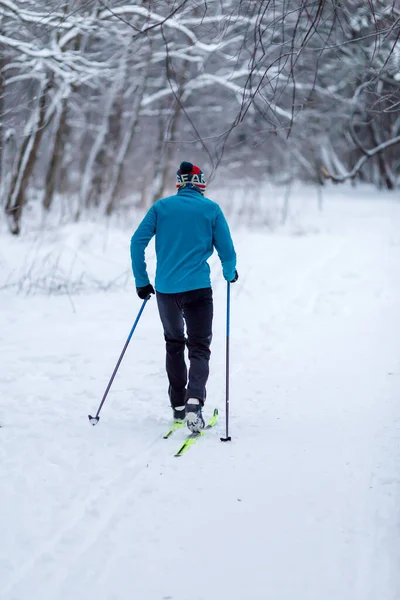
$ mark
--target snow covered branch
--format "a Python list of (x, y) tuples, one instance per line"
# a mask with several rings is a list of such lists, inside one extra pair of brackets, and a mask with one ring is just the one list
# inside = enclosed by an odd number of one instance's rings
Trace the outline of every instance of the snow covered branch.
[(400, 143), (400, 135), (380, 144), (374, 148), (370, 150), (365, 150), (365, 154), (359, 159), (355, 165), (352, 170), (342, 175), (333, 174), (327, 170), (325, 166), (321, 166), (321, 170), (325, 178), (332, 180), (336, 182), (343, 182), (356, 176), (359, 172), (363, 166), (369, 159), (382, 152), (388, 148), (395, 145)]

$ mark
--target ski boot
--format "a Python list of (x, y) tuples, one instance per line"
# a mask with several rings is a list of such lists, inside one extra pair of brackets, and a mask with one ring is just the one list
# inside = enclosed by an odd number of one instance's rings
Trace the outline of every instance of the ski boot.
[(175, 407), (172, 407), (174, 421), (181, 422), (183, 422), (185, 418), (185, 405), (181, 406)]
[(186, 418), (187, 426), (193, 434), (199, 434), (205, 425), (204, 419), (202, 413), (202, 404), (200, 400), (196, 398), (188, 398), (186, 405)]

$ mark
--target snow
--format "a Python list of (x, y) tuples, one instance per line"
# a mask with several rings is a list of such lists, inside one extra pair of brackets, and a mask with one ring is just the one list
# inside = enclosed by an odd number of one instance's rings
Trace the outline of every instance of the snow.
[[(131, 285), (106, 285), (129, 269), (129, 238), (133, 227), (107, 230), (88, 224), (60, 227), (39, 242), (0, 236), (0, 286), (0, 333), (0, 475), (1, 497), (0, 598), (6, 600), (221, 600), (398, 600), (400, 594), (399, 560), (400, 436), (400, 337), (400, 205), (394, 196), (344, 187), (326, 192), (323, 213), (311, 212), (316, 200), (311, 191), (301, 197), (302, 214), (293, 214), (286, 227), (274, 232), (236, 225), (233, 231), (239, 258), (240, 279), (232, 288), (232, 354), (231, 443), (221, 445), (219, 438), (224, 432), (225, 287), (216, 258), (211, 259), (216, 310), (207, 413), (217, 406), (222, 414), (217, 429), (209, 432), (181, 459), (173, 456), (186, 433), (181, 429), (168, 440), (161, 439), (169, 424), (162, 335), (154, 299), (146, 307), (96, 427), (90, 427), (86, 414), (94, 414), (140, 305)], [(56, 267), (71, 283), (58, 288), (50, 283)], [(154, 269), (154, 251), (150, 249), (149, 262)], [(33, 285), (43, 270), (40, 286)]]

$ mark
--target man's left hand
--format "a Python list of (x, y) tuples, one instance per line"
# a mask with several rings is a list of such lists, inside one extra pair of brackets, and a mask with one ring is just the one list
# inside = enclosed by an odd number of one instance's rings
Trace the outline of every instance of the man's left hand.
[(155, 294), (155, 290), (151, 284), (149, 284), (143, 287), (136, 288), (137, 294), (137, 295), (143, 300), (150, 298), (151, 294)]

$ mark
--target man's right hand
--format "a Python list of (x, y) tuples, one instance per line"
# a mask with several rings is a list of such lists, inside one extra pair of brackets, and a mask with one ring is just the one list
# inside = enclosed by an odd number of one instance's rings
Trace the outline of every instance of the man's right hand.
[(144, 300), (150, 297), (151, 294), (155, 294), (155, 290), (151, 284), (149, 284), (143, 287), (136, 288), (137, 294), (138, 295), (140, 299)]
[(239, 277), (238, 272), (239, 271), (235, 270), (235, 275), (233, 279), (233, 280), (230, 281), (230, 283), (235, 283), (238, 279)]

